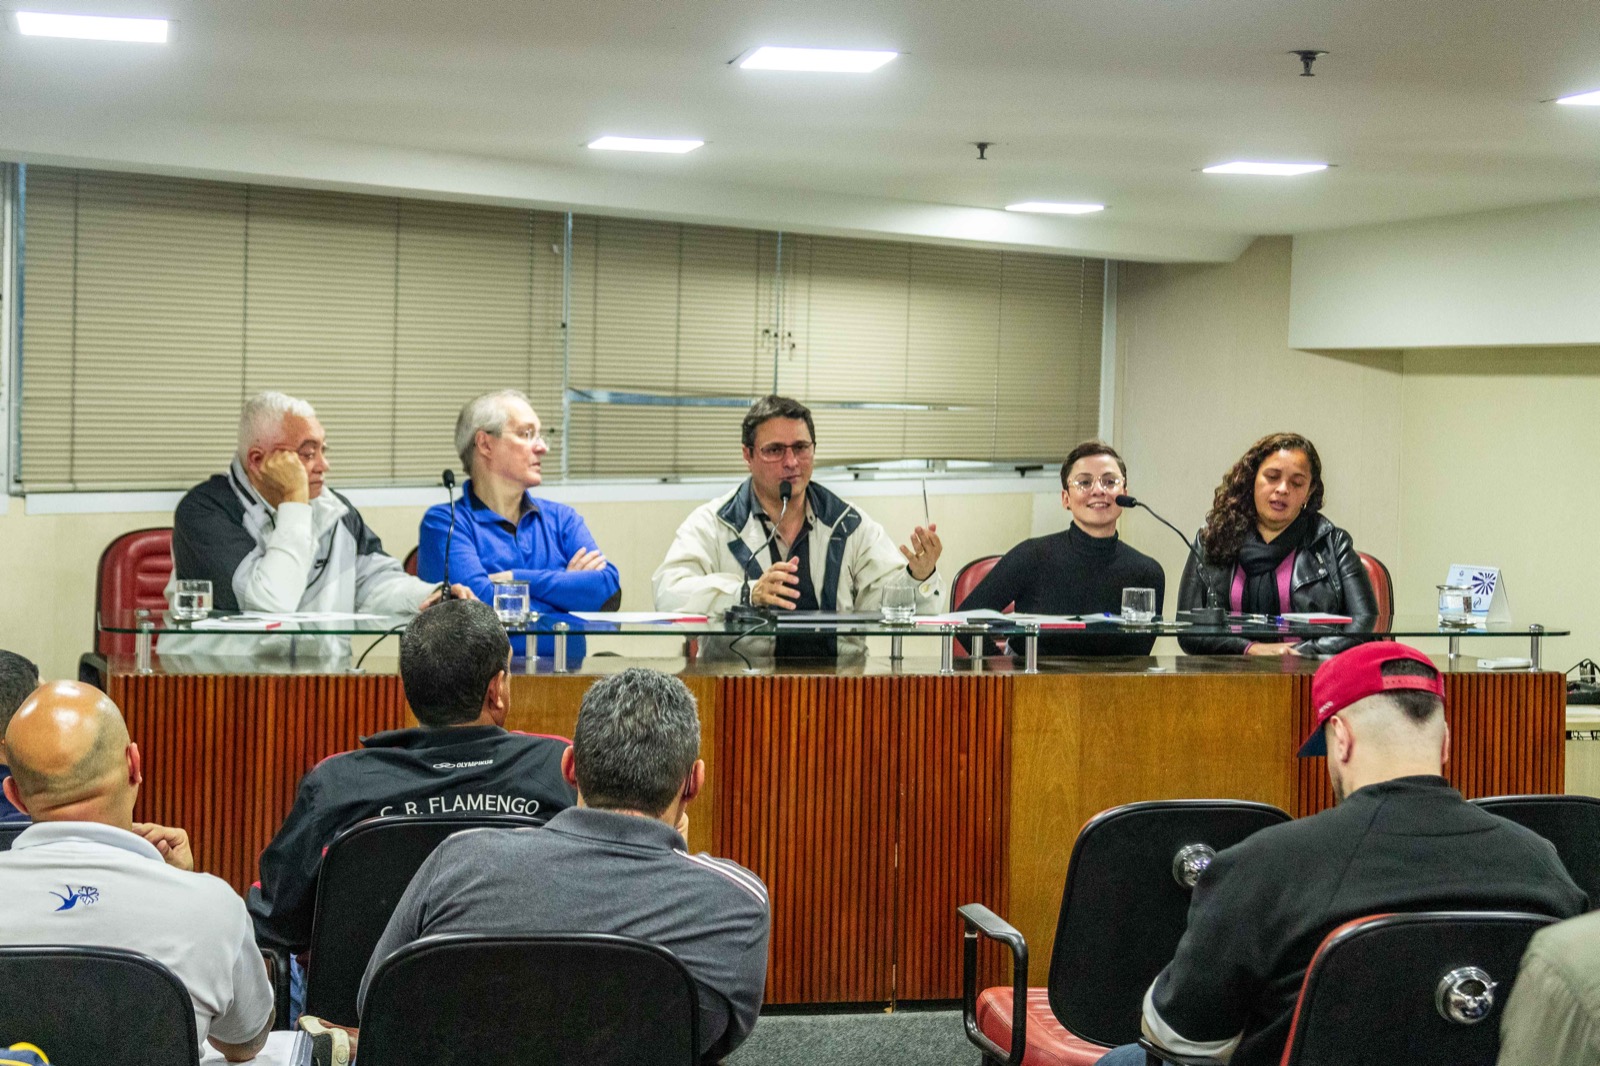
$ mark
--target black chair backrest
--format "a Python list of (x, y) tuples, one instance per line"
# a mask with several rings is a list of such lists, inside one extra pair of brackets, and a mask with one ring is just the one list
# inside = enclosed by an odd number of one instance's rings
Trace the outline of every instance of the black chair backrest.
[(1524, 826), (1550, 841), (1575, 882), (1588, 894), (1590, 909), (1600, 908), (1600, 798), (1576, 795), (1519, 795), (1476, 799), (1472, 802), (1487, 810)]
[(32, 825), (32, 821), (8, 821), (0, 823), (0, 851), (8, 851), (19, 834)]
[(512, 936), (454, 934), (426, 937), (397, 951), (380, 963), (369, 988), (361, 1032), (361, 1066), (556, 1066), (692, 1066), (698, 1059), (699, 1019), (696, 985), (680, 961), (668, 950), (634, 938), (605, 934), (566, 933)]
[(163, 964), (140, 953), (100, 947), (62, 946), (0, 946), (0, 1048), (19, 1042), (33, 1043), (57, 1064), (127, 1064), (131, 1066), (193, 1066), (200, 1057), (193, 1004), (183, 982)]
[(474, 828), (530, 828), (542, 825), (544, 818), (513, 816), (458, 816), (401, 815), (367, 819), (341, 832), (328, 847), (319, 872), (306, 983), (305, 1012), (342, 1025), (356, 1026), (358, 989), (370, 959), (400, 899), (419, 867), (445, 838), (454, 833)]
[(1434, 912), (1379, 916), (1347, 923), (1326, 938), (1313, 959), (1303, 985), (1284, 1062), (1308, 1066), (1481, 1066), (1496, 1063), (1503, 1012), (1529, 939), (1554, 917), (1504, 912)]
[(1170, 800), (1133, 803), (1100, 813), (1083, 828), (1074, 845), (1064, 889), (1048, 979), (1048, 998), (1054, 1015), (1070, 1032), (1089, 1041), (1109, 1046), (1135, 1042), (1139, 1035), (1143, 993), (1171, 958), (1186, 927), (1192, 888), (1180, 883), (1174, 873), (1177, 854), (1190, 846), (1205, 846), (1214, 854), (1239, 842), (1258, 830), (1290, 820), (1285, 812), (1267, 804), (1225, 800)]

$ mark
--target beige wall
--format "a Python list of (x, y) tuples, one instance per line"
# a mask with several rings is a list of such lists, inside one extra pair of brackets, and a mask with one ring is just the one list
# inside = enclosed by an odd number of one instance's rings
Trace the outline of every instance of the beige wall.
[[(1358, 547), (1392, 563), (1399, 555), (1400, 415), (1400, 357), (1394, 353), (1346, 353), (1333, 357), (1292, 350), (1287, 345), (1291, 241), (1287, 238), (1259, 238), (1234, 264), (1196, 266), (1121, 264), (1118, 282), (1116, 442), (1130, 466), (1130, 490), (1187, 533), (1199, 529), (1221, 477), (1253, 441), (1272, 431), (1299, 431), (1315, 443), (1323, 460), (1327, 515), (1351, 533)], [(1169, 602), (1174, 602), (1186, 552), (1176, 537), (1140, 512), (1123, 521), (1128, 541), (1161, 561), (1168, 574)]]
[[(170, 525), (171, 514), (27, 515), (21, 499), (13, 499), (8, 512), (0, 517), (0, 587), (8, 588), (10, 609), (0, 614), (0, 646), (33, 657), (48, 677), (75, 677), (77, 656), (91, 649), (96, 561), (106, 544), (120, 533), (144, 527)], [(625, 608), (650, 609), (650, 575), (668, 547), (676, 527), (698, 502), (687, 500), (584, 503), (580, 508), (603, 550), (619, 565)], [(1034, 493), (1022, 492), (965, 497), (942, 494), (937, 482), (929, 482), (930, 508), (944, 540), (947, 582), (961, 564), (976, 556), (1004, 550), (1030, 535), (1064, 527), (1064, 519), (1052, 526), (1048, 506), (1037, 521)], [(363, 507), (363, 515), (397, 558), (414, 547), (423, 507)], [(903, 540), (922, 518), (921, 496), (860, 498), (860, 507)], [(849, 483), (833, 483), (832, 488), (849, 498)], [(708, 484), (706, 498), (723, 489)], [(621, 650), (642, 654), (634, 644)]]
[[(1400, 547), (1405, 572), (1396, 574), (1397, 598), (1402, 605), (1429, 605), (1451, 562), (1498, 565), (1505, 573), (1514, 620), (1571, 628), (1573, 637), (1550, 641), (1545, 667), (1564, 670), (1581, 658), (1596, 655), (1600, 631), (1600, 489), (1593, 479), (1600, 466), (1600, 346), (1551, 349), (1407, 351), (1403, 358), (1402, 418), (1403, 500)], [(1480, 654), (1526, 654), (1526, 644), (1501, 649), (1493, 642), (1466, 642), (1467, 649)]]

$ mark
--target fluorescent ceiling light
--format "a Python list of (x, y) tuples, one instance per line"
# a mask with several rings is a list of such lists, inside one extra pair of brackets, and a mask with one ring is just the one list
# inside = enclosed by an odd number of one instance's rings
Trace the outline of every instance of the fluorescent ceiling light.
[(703, 146), (704, 141), (696, 139), (671, 139), (604, 136), (588, 143), (587, 148), (601, 150), (663, 153), (681, 154), (689, 152)]
[(1558, 98), (1555, 102), (1562, 105), (1593, 106), (1600, 106), (1600, 90), (1587, 92)]
[(894, 51), (830, 49), (764, 46), (755, 50), (737, 64), (743, 69), (843, 73), (865, 73), (874, 71), (896, 58), (898, 53)]
[(1105, 209), (1105, 205), (1090, 203), (1069, 203), (1038, 201), (1030, 201), (1007, 205), (1005, 211), (1064, 214), (1073, 215), (1095, 213)]
[(15, 15), (19, 32), (25, 35), (145, 43), (165, 43), (168, 38), (169, 21), (164, 19), (93, 16), (17, 11)]
[(1204, 173), (1213, 174), (1233, 174), (1279, 176), (1294, 176), (1328, 169), (1328, 163), (1288, 163), (1237, 161), (1202, 168)]

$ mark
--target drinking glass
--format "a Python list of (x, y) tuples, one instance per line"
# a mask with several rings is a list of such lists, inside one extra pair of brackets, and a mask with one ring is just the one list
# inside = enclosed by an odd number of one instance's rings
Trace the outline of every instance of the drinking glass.
[(507, 582), (495, 582), (493, 586), (493, 608), (500, 621), (508, 627), (525, 625), (530, 616), (529, 583), (521, 581), (509, 581)]
[(204, 619), (209, 615), (212, 607), (212, 583), (207, 579), (179, 579), (175, 585), (172, 604), (172, 617), (178, 621), (196, 621)]
[(1473, 591), (1471, 587), (1445, 584), (1437, 586), (1438, 594), (1438, 622), (1442, 626), (1470, 627), (1476, 622), (1473, 614)]
[(885, 586), (881, 606), (882, 622), (892, 624), (904, 624), (912, 622), (916, 613), (916, 598), (918, 583), (907, 574), (902, 573), (891, 579)]
[(1155, 614), (1155, 590), (1151, 588), (1123, 588), (1122, 595), (1121, 615), (1124, 622), (1143, 624), (1151, 622)]

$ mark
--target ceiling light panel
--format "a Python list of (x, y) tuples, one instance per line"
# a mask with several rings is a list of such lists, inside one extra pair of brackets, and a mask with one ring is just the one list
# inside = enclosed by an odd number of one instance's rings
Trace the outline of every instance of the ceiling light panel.
[(761, 46), (737, 63), (741, 69), (836, 73), (868, 73), (878, 69), (897, 57), (896, 51), (833, 49)]
[(1555, 102), (1562, 105), (1587, 106), (1600, 106), (1600, 90), (1560, 97)]
[(702, 146), (706, 142), (696, 139), (673, 139), (608, 136), (603, 136), (588, 143), (587, 148), (599, 150), (678, 154), (690, 152)]
[(22, 35), (143, 43), (166, 43), (168, 39), (169, 21), (162, 19), (111, 17), (18, 11), (15, 15), (18, 30)]
[(1071, 203), (1040, 201), (1028, 201), (1009, 205), (1004, 209), (1014, 212), (1046, 213), (1075, 215), (1095, 213), (1105, 209), (1105, 205), (1092, 203)]
[(1203, 173), (1214, 174), (1275, 176), (1295, 176), (1329, 169), (1327, 163), (1302, 163), (1235, 161), (1203, 168)]

